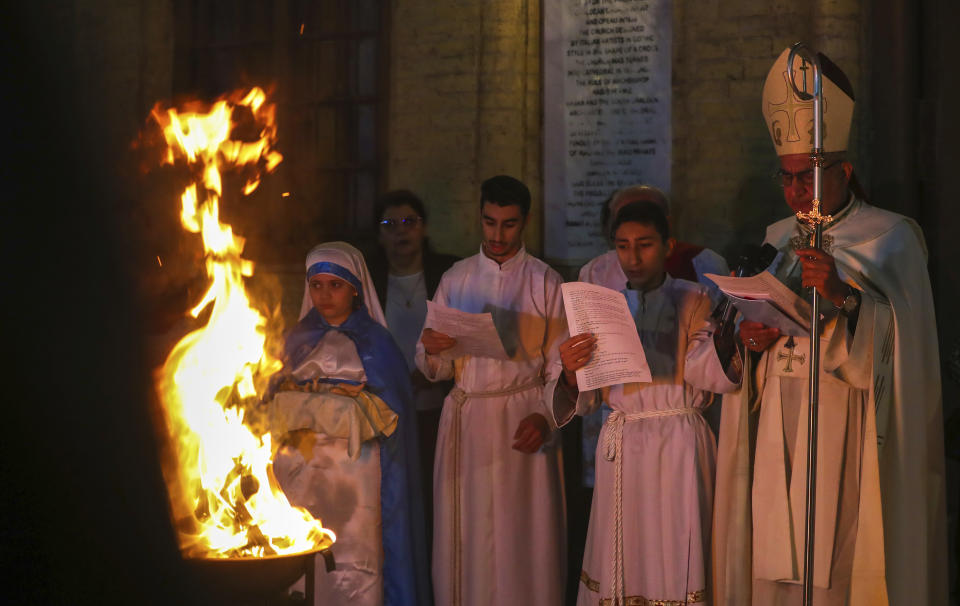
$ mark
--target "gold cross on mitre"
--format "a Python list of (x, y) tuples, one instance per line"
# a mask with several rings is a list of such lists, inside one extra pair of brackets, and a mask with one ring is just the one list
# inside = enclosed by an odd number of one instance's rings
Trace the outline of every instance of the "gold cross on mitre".
[[(787, 72), (783, 70), (782, 75), (783, 81), (784, 101), (767, 100), (767, 115), (771, 125), (777, 121), (776, 114), (782, 114), (786, 117), (787, 127), (786, 138), (781, 140), (780, 145), (784, 142), (801, 142), (799, 121), (798, 116), (801, 111), (813, 112), (813, 102), (803, 100), (796, 96), (790, 84)], [(800, 69), (806, 69), (805, 64)], [(804, 75), (804, 86), (806, 84)]]

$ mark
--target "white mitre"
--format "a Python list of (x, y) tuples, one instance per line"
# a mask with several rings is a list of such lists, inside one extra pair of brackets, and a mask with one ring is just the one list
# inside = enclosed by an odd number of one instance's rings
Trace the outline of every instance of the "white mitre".
[[(762, 98), (762, 111), (778, 156), (801, 153), (808, 154), (812, 151), (814, 131), (813, 120), (813, 100), (803, 101), (798, 98), (790, 85), (787, 73), (787, 62), (790, 51), (788, 47), (781, 54), (770, 69), (764, 84)], [(823, 54), (817, 54), (821, 64), (821, 76), (823, 95), (823, 145), (825, 153), (847, 150), (854, 105), (853, 90), (845, 74)], [(813, 69), (808, 65), (802, 70), (802, 61), (798, 53), (794, 58), (795, 81), (801, 90), (813, 91)]]

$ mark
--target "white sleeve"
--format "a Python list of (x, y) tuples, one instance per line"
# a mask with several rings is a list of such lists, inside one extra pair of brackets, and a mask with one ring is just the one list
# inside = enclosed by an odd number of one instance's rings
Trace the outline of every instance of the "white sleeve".
[(553, 427), (562, 427), (571, 421), (574, 415), (586, 416), (598, 409), (601, 405), (600, 390), (592, 390), (584, 392), (579, 392), (574, 395), (574, 390), (562, 384), (562, 377), (557, 377), (546, 384), (544, 388), (544, 400), (549, 411), (548, 420)]
[[(702, 294), (691, 320), (688, 337), (688, 345), (684, 368), (684, 380), (693, 387), (715, 393), (729, 393), (739, 389), (739, 381), (735, 383), (728, 377), (718, 356), (714, 340), (715, 323), (709, 318), (710, 299)], [(736, 356), (741, 355), (737, 351)]]
[[(544, 276), (544, 311), (546, 318), (546, 328), (541, 353), (544, 361), (543, 376), (546, 384), (555, 386), (562, 373), (562, 363), (559, 352), (559, 345), (569, 338), (569, 334), (564, 307), (561, 287), (562, 281), (559, 274), (548, 270)], [(546, 413), (545, 415), (553, 428), (558, 427), (553, 409), (553, 388), (548, 398), (548, 391), (545, 387), (543, 394), (542, 403)]]
[[(426, 352), (421, 339), (418, 339), (416, 346), (415, 363), (417, 367), (429, 381), (435, 382), (454, 379), (454, 361), (446, 358), (441, 355), (431, 355)], [(433, 301), (444, 306), (448, 306), (445, 294), (445, 275), (439, 284), (434, 296)], [(429, 328), (425, 324), (424, 329)]]
[(878, 334), (889, 343), (883, 349), (892, 351), (894, 344), (894, 334), (891, 309), (888, 301), (881, 296), (867, 291), (861, 291), (861, 305), (858, 313), (856, 329), (852, 335), (848, 327), (849, 320), (845, 314), (839, 314), (831, 339), (824, 352), (823, 369), (857, 389), (868, 390), (875, 375), (874, 353)]

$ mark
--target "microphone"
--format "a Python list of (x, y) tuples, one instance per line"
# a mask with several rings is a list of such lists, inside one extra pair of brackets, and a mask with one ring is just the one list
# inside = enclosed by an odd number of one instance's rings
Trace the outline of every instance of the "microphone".
[[(771, 264), (778, 254), (778, 250), (768, 243), (761, 246), (746, 243), (741, 249), (737, 262), (735, 277), (747, 277), (755, 275), (763, 271)], [(726, 297), (713, 312), (713, 317), (719, 324), (714, 338), (717, 343), (732, 343), (735, 325), (733, 321), (736, 314), (736, 308)]]
[(738, 258), (736, 277), (746, 277), (758, 274), (767, 268), (773, 261), (778, 253), (778, 250), (772, 245), (767, 243), (760, 246), (749, 244), (744, 245)]

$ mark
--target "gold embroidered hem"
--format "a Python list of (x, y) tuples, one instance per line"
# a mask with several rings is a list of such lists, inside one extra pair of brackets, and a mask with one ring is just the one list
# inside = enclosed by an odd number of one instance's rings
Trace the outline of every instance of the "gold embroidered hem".
[(598, 593), (600, 589), (599, 581), (593, 579), (589, 577), (588, 573), (584, 570), (582, 570), (580, 575), (580, 579), (583, 584), (590, 590), (596, 593)]
[[(625, 596), (623, 606), (685, 606), (691, 604), (701, 604), (706, 602), (706, 590), (702, 589), (694, 592), (689, 592), (685, 600), (652, 599), (641, 596)], [(581, 582), (591, 591), (599, 594), (600, 586), (600, 582), (590, 577), (586, 571), (582, 570), (580, 576)], [(602, 598), (598, 601), (600, 606), (614, 606), (613, 598)]]

